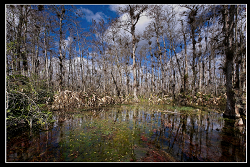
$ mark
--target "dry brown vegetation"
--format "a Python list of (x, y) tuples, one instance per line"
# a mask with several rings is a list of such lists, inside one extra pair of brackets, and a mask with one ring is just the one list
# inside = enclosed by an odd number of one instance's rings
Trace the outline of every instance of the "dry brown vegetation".
[(115, 101), (113, 97), (107, 96), (101, 97), (93, 93), (94, 94), (89, 94), (86, 92), (80, 91), (80, 92), (65, 90), (66, 91), (62, 91), (57, 94), (54, 95), (54, 100), (52, 105), (52, 109), (55, 110), (66, 108), (80, 108), (87, 107), (85, 108), (92, 107), (98, 107), (105, 106), (109, 104), (115, 104)]
[[(194, 97), (187, 95), (179, 94), (175, 100), (175, 102), (179, 103), (179, 104), (184, 106), (187, 105), (202, 105), (200, 106), (209, 105), (214, 105), (218, 106), (221, 105), (225, 105), (225, 104), (227, 97), (225, 93), (218, 96), (219, 97), (214, 97), (210, 95), (206, 94), (201, 94), (203, 93), (199, 92)], [(162, 98), (155, 96), (151, 96), (148, 100), (149, 104), (169, 104), (173, 102), (174, 102), (171, 96), (167, 95), (164, 95), (163, 98)]]

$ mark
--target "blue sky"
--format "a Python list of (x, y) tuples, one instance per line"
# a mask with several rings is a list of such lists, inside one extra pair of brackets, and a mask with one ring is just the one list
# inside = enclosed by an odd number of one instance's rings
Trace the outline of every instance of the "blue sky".
[(113, 18), (117, 16), (116, 12), (111, 10), (110, 7), (110, 5), (75, 5), (76, 8), (83, 14), (84, 14), (82, 18), (82, 26), (85, 27), (89, 27), (87, 26), (91, 25), (92, 19), (96, 20), (98, 22), (102, 19), (104, 19), (105, 22), (108, 18)]
[[(82, 17), (80, 18), (81, 22), (81, 27), (88, 31), (88, 27), (92, 24), (92, 19), (96, 20), (96, 22), (98, 22), (102, 19), (107, 22), (108, 18), (112, 18), (119, 17), (125, 19), (126, 17), (119, 16), (115, 11), (115, 7), (120, 6), (122, 5), (74, 5), (75, 9), (76, 8), (78, 9), (74, 12), (78, 12)], [(149, 24), (150, 20), (148, 17), (144, 16), (142, 17), (141, 17), (136, 27), (136, 30), (140, 32), (143, 32), (146, 26)], [(145, 43), (147, 43), (147, 41), (142, 41), (137, 45), (142, 45)], [(136, 54), (138, 54), (138, 52), (140, 49), (140, 47), (138, 47)], [(155, 40), (154, 38), (153, 44), (156, 45)], [(176, 51), (178, 52), (180, 51), (178, 47)], [(67, 6), (69, 5), (65, 5), (65, 8), (69, 7)], [(127, 32), (123, 32), (122, 34), (126, 33)]]
[[(118, 15), (115, 11), (115, 7), (118, 6), (122, 6), (120, 5), (75, 5), (73, 6), (78, 9), (74, 12), (79, 12), (82, 17), (80, 18), (81, 22), (81, 27), (88, 31), (88, 27), (92, 24), (92, 19), (96, 20), (98, 23), (103, 18), (105, 22), (106, 21), (110, 18), (114, 18), (118, 16)], [(139, 20), (136, 26), (136, 31), (139, 32), (143, 32), (145, 28), (149, 23), (151, 20), (148, 16), (144, 16), (139, 19)], [(184, 12), (182, 11), (187, 9), (183, 8), (177, 6), (176, 5), (174, 9), (177, 13), (176, 17), (179, 18), (177, 19), (182, 18), (183, 20), (187, 19), (185, 17), (177, 14)], [(147, 41), (141, 41), (138, 43), (138, 47), (139, 46), (136, 51), (137, 55), (142, 45), (147, 44)], [(188, 55), (191, 55), (191, 45), (190, 41), (187, 41)], [(181, 26), (179, 22), (177, 22), (175, 26), (175, 30), (180, 28)], [(180, 47), (176, 47), (176, 52), (178, 53), (182, 51)], [(119, 19), (122, 20), (126, 19), (126, 16), (122, 15), (124, 16), (119, 16)], [(152, 47), (156, 45), (155, 39), (153, 39), (152, 43)], [(120, 34), (125, 34), (126, 32), (121, 30)], [(205, 40), (202, 41), (205, 47)], [(65, 40), (68, 40), (68, 35), (67, 35)], [(163, 44), (161, 41), (161, 46), (163, 49)], [(184, 45), (182, 43), (182, 49), (184, 49)], [(65, 4), (65, 8), (69, 7)], [(179, 42), (183, 41), (182, 40), (181, 38)], [(169, 45), (168, 42), (165, 44)], [(89, 47), (90, 51), (92, 50)], [(158, 39), (161, 40), (161, 39), (162, 38)], [(168, 51), (167, 54), (169, 53)]]
[[(79, 13), (80, 17), (79, 19), (81, 28), (85, 29), (85, 31), (88, 31), (92, 23), (92, 19), (93, 19), (97, 22), (101, 21), (102, 19), (106, 22), (109, 18), (113, 18), (117, 17), (117, 15), (110, 5), (73, 5), (76, 9), (72, 11)], [(67, 30), (66, 35), (64, 41), (68, 46), (68, 44), (71, 39), (69, 32)], [(72, 5), (64, 5), (65, 9), (72, 9)], [(88, 49), (91, 50), (91, 48)], [(92, 37), (87, 37), (90, 38)], [(67, 58), (67, 55), (66, 56)]]

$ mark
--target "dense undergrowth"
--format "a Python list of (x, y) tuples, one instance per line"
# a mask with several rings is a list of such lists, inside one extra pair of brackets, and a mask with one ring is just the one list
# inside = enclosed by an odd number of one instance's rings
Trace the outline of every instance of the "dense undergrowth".
[(22, 75), (11, 75), (6, 77), (6, 127), (10, 128), (20, 127), (20, 125), (31, 125), (29, 126), (36, 125), (46, 126), (50, 123), (53, 122), (52, 117), (52, 112), (48, 108), (46, 104), (47, 103), (53, 100), (53, 94), (50, 90), (44, 87), (44, 82), (35, 83), (32, 79)]
[[(42, 81), (36, 82), (36, 76), (30, 77), (31, 78), (21, 75), (11, 75), (6, 77), (6, 126), (7, 128), (20, 127), (20, 125), (24, 125), (28, 126), (36, 125), (44, 129), (48, 128), (48, 125), (53, 122), (52, 111), (62, 109), (66, 110), (79, 109), (82, 111), (95, 108), (103, 107), (108, 105), (125, 104), (134, 104), (135, 102), (132, 95), (116, 96), (99, 95), (98, 93), (90, 90), (86, 92), (80, 91), (79, 92), (66, 90), (59, 92), (55, 92), (44, 83), (47, 81)], [(209, 108), (216, 108), (217, 110), (224, 111), (226, 100), (226, 95), (222, 94), (217, 97), (215, 97), (210, 94), (203, 94), (199, 92), (195, 95), (197, 96), (185, 95), (180, 93), (173, 98), (171, 94), (162, 96), (152, 95), (151, 93), (150, 97), (139, 96), (139, 103), (143, 105), (168, 105), (169, 110), (189, 111), (196, 109), (205, 110)]]

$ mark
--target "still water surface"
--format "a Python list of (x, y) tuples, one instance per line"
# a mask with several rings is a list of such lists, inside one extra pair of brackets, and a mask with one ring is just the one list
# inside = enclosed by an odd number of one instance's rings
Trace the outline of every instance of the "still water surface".
[(246, 144), (245, 125), (240, 127), (234, 125), (232, 121), (223, 119), (221, 113), (213, 112), (181, 112), (176, 110), (170, 112), (162, 106), (148, 106), (136, 105), (130, 106), (122, 105), (95, 110), (78, 112), (60, 111), (54, 113), (55, 122), (50, 130), (46, 131), (25, 130), (7, 140), (7, 156), (6, 154), (7, 161), (46, 161), (107, 162), (142, 161), (235, 161), (246, 162)]

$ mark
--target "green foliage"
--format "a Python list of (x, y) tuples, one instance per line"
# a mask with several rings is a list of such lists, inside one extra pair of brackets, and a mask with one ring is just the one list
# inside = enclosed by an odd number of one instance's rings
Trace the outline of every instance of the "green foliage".
[(6, 77), (7, 85), (7, 91), (8, 89), (11, 90), (11, 89), (20, 91), (22, 89), (26, 89), (24, 90), (29, 91), (33, 88), (30, 87), (32, 86), (29, 81), (29, 78), (25, 76), (17, 74), (18, 75), (10, 75)]
[(176, 110), (179, 111), (184, 111), (182, 112), (191, 111), (189, 112), (194, 111), (194, 108), (190, 106), (177, 106), (165, 105), (164, 108), (165, 109), (172, 111)]
[(180, 111), (193, 111), (195, 109), (192, 107), (183, 106), (179, 108), (176, 108)]
[[(144, 127), (137, 127), (138, 125), (130, 127), (128, 122), (115, 122), (115, 125), (113, 120), (102, 120), (92, 119), (94, 120), (82, 123), (81, 127), (85, 127), (75, 129), (67, 134), (66, 133), (66, 137), (61, 140), (59, 144), (61, 148), (64, 153), (62, 156), (67, 161), (100, 161), (104, 162), (115, 161), (129, 161), (134, 155), (133, 149), (135, 144), (138, 146), (144, 142), (141, 139), (141, 129)], [(143, 136), (145, 140), (153, 133), (145, 134), (144, 132)]]
[(186, 96), (188, 100), (192, 99), (192, 96), (189, 94), (187, 95)]
[(16, 48), (17, 41), (15, 40), (16, 41), (12, 41), (6, 44), (7, 52), (14, 51)]
[(202, 93), (198, 92), (197, 91), (196, 96), (197, 98), (202, 97)]
[(7, 127), (16, 126), (20, 124), (29, 124), (36, 123), (42, 125), (52, 122), (53, 122), (52, 117), (52, 113), (47, 110), (45, 104), (41, 103), (45, 103), (47, 98), (53, 96), (52, 93), (43, 90), (38, 87), (35, 87), (32, 83), (30, 78), (22, 75), (11, 75), (6, 77), (7, 86), (6, 93), (6, 121)]

